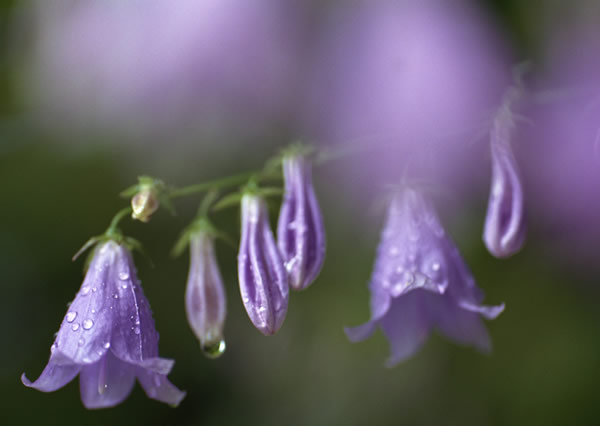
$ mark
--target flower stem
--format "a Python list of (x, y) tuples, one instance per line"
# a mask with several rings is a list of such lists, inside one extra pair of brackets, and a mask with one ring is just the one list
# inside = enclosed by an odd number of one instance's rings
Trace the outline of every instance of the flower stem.
[(243, 184), (246, 181), (252, 176), (256, 174), (256, 172), (248, 172), (223, 178), (192, 185), (173, 190), (170, 194), (171, 198), (176, 198), (210, 190), (220, 189)]
[(113, 218), (110, 224), (105, 233), (108, 236), (114, 235), (114, 234), (118, 233), (118, 225), (121, 220), (126, 216), (132, 212), (132, 208), (130, 207), (126, 207), (119, 211)]

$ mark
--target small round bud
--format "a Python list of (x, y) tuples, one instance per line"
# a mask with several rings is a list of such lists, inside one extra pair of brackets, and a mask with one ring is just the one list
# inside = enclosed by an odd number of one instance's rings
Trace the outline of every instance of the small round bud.
[(134, 195), (131, 201), (132, 213), (132, 218), (147, 223), (150, 219), (151, 215), (159, 208), (160, 204), (156, 192), (152, 187), (148, 186), (149, 187), (143, 187), (138, 193)]

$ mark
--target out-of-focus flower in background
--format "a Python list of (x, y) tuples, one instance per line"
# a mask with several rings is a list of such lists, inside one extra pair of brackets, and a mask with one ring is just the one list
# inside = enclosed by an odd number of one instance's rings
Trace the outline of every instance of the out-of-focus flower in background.
[(584, 261), (596, 256), (596, 250), (600, 237), (598, 222), (600, 215), (600, 34), (596, 28), (583, 27), (570, 29), (555, 35), (547, 47), (546, 67), (538, 78), (539, 91), (534, 96), (528, 116), (533, 125), (525, 127), (519, 147), (524, 156), (523, 171), (530, 186), (532, 216), (536, 217), (543, 231), (540, 236), (561, 254)]
[(245, 132), (285, 117), (288, 112), (302, 58), (300, 28), (297, 24), (302, 20), (303, 10), (285, 2), (270, 2), (266, 0), (182, 0), (175, 3), (167, 0), (133, 0), (121, 2), (53, 0), (34, 4), (32, 8), (33, 50), (24, 84), (31, 104), (44, 118), (58, 121), (65, 127), (90, 128), (121, 128), (135, 133), (168, 135), (171, 140), (183, 133), (235, 130)]
[(444, 181), (447, 186), (454, 180), (476, 186), (477, 171), (484, 173), (489, 155), (481, 154), (485, 145), (472, 143), (490, 127), (492, 114), (499, 102), (507, 79), (506, 52), (498, 41), (490, 23), (471, 2), (370, 0), (357, 2), (340, 2), (325, 24), (320, 48), (316, 55), (316, 65), (307, 100), (303, 123), (316, 140), (345, 144), (353, 141), (367, 150), (356, 162), (349, 161), (348, 174), (360, 174), (368, 184), (367, 192), (373, 191), (373, 185), (398, 182), (406, 166), (430, 180)]
[(355, 328), (347, 328), (346, 332), (351, 341), (360, 341), (370, 336), (379, 325), (382, 329), (390, 343), (392, 353), (386, 364), (392, 366), (414, 355), (426, 341), (433, 329), (437, 329), (449, 338), (463, 344), (472, 345), (483, 351), (489, 351), (491, 347), (490, 338), (479, 316), (494, 320), (503, 310), (505, 305), (493, 306), (482, 306), (483, 293), (477, 286), (468, 268), (454, 244), (445, 232), (430, 201), (422, 194), (408, 187), (395, 196), (389, 206), (388, 215), (377, 252), (377, 259), (369, 286), (371, 293), (371, 319), (365, 324)]

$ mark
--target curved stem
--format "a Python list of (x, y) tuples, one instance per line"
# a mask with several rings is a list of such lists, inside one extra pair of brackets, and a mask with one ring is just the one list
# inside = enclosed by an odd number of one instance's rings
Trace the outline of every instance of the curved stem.
[(191, 185), (174, 190), (170, 193), (170, 198), (176, 198), (214, 189), (214, 190), (243, 184), (246, 181), (252, 176), (256, 174), (256, 172), (248, 172), (241, 174), (235, 175), (219, 179)]
[(108, 228), (107, 227), (106, 235), (110, 235), (115, 233), (117, 230), (118, 225), (121, 220), (126, 216), (132, 212), (132, 208), (131, 207), (127, 207), (122, 209), (113, 217), (113, 218)]

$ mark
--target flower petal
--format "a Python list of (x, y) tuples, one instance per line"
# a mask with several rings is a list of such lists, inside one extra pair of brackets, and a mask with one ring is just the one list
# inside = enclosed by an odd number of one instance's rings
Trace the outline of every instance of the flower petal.
[(138, 363), (144, 360), (158, 357), (158, 335), (156, 331), (150, 307), (138, 279), (131, 255), (124, 247), (119, 247), (121, 251), (116, 263), (111, 269), (112, 276), (108, 278), (111, 290), (109, 296), (113, 318), (113, 323), (111, 343), (111, 349), (118, 358), (129, 363)]
[(112, 241), (99, 246), (90, 264), (82, 285), (74, 300), (70, 305), (62, 323), (53, 346), (57, 348), (60, 352), (77, 364), (93, 364), (103, 357), (107, 350), (106, 344), (110, 342), (113, 320), (110, 297), (110, 286), (112, 265), (116, 262), (120, 252), (118, 245)]
[(372, 335), (378, 325), (378, 321), (371, 320), (366, 323), (359, 326), (353, 327), (345, 327), (344, 330), (348, 338), (352, 342), (359, 342), (368, 338)]
[(80, 366), (72, 363), (68, 364), (62, 364), (57, 356), (53, 354), (48, 363), (41, 374), (33, 383), (25, 375), (25, 373), (22, 374), (21, 379), (22, 383), (27, 387), (31, 387), (43, 392), (51, 392), (61, 388), (74, 379), (79, 372), (81, 368)]
[(174, 407), (178, 406), (181, 401), (185, 396), (187, 392), (181, 391), (170, 382), (165, 375), (156, 373), (142, 368), (137, 368), (137, 377), (144, 390), (148, 397), (163, 402), (167, 403)]
[(492, 320), (499, 316), (505, 309), (505, 304), (503, 303), (499, 305), (494, 306), (478, 305), (464, 301), (459, 302), (460, 307), (468, 311), (481, 314), (485, 319)]
[(416, 291), (405, 295), (401, 298), (395, 299), (387, 315), (382, 318), (381, 323), (382, 329), (390, 343), (391, 355), (386, 361), (385, 366), (391, 367), (407, 359), (416, 353), (424, 344), (430, 333), (432, 324), (429, 315), (427, 304), (430, 299), (444, 297), (442, 296), (431, 295), (421, 291)]
[(111, 351), (109, 351), (101, 360), (94, 364), (84, 366), (81, 371), (80, 378), (80, 392), (82, 401), (86, 408), (90, 409), (111, 407), (120, 403), (127, 398), (133, 388), (135, 381), (135, 375), (136, 367), (122, 361), (115, 357)]
[(487, 353), (491, 352), (491, 340), (487, 331), (479, 314), (465, 309), (457, 304), (453, 299), (449, 298), (439, 299), (439, 302), (433, 305), (436, 312), (436, 327), (448, 338), (462, 344), (474, 346), (482, 352)]

